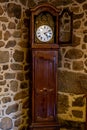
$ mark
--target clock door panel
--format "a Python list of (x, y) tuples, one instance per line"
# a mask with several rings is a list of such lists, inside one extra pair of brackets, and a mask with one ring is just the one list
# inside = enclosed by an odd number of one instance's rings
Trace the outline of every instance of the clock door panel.
[(47, 120), (51, 121), (55, 120), (55, 115), (56, 113), (55, 114), (56, 107), (55, 109), (56, 101), (56, 94), (55, 96), (56, 90), (56, 66), (57, 60), (56, 62), (57, 56), (56, 58), (57, 54), (56, 50), (55, 52), (49, 51), (34, 51), (33, 54), (33, 61), (34, 76), (33, 80), (34, 86), (34, 95), (35, 100), (34, 104), (35, 108), (34, 106), (35, 110), (34, 108), (35, 121), (47, 121)]

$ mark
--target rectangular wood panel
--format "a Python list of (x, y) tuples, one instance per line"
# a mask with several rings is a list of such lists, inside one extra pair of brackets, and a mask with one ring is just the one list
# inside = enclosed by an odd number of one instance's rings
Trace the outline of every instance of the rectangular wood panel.
[(55, 111), (56, 97), (55, 92), (56, 94), (56, 72), (55, 74), (56, 70), (56, 57), (55, 53), (51, 54), (53, 53), (49, 51), (41, 52), (43, 51), (35, 51), (33, 56), (34, 60), (34, 91), (35, 89), (34, 93), (35, 99), (34, 105), (35, 111), (34, 109), (35, 119), (37, 121), (45, 121), (49, 120), (50, 121), (54, 120), (55, 116)]

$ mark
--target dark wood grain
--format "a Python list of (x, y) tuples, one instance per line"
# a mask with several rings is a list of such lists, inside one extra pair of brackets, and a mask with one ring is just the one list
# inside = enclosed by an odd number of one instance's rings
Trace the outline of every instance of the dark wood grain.
[[(32, 118), (30, 128), (30, 130), (59, 130), (59, 128), (57, 116), (57, 78), (57, 72), (58, 54), (58, 16), (58, 11), (56, 8), (49, 4), (41, 4), (43, 5), (39, 5), (30, 10), (31, 11), (30, 24), (30, 39), (32, 55)], [(54, 17), (55, 15), (56, 19), (55, 23), (56, 25), (56, 29), (55, 31), (56, 39), (55, 43), (50, 44), (50, 42), (46, 44), (41, 42), (40, 44), (35, 43), (34, 26), (35, 20), (34, 22), (35, 18), (34, 16), (36, 16), (40, 13), (46, 11), (44, 12), (48, 12)]]

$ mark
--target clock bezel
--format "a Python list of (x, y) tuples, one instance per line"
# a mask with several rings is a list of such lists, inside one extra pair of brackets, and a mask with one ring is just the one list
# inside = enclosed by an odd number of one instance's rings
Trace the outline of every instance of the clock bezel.
[[(41, 43), (48, 43), (52, 38), (53, 37), (53, 31), (52, 28), (49, 25), (42, 25), (38, 27), (36, 31), (36, 36), (37, 38)], [(47, 34), (47, 32), (43, 32), (44, 30), (46, 30), (46, 29), (50, 29), (51, 32), (48, 32), (49, 34)], [(45, 38), (43, 39), (44, 36)], [(47, 30), (47, 31), (49, 31), (49, 30)], [(41, 29), (41, 32), (40, 32)], [(38, 35), (39, 32), (39, 35)], [(41, 33), (42, 32), (42, 34)], [(43, 35), (41, 36), (41, 35)], [(51, 36), (49, 37), (49, 36)], [(42, 29), (43, 29), (43, 30)]]

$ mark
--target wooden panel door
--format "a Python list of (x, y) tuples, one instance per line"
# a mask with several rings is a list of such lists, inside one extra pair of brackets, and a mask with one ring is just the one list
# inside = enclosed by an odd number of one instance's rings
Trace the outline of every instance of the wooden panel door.
[(34, 119), (32, 119), (36, 122), (41, 121), (39, 122), (46, 121), (54, 121), (56, 117), (56, 86), (57, 88), (56, 83), (56, 74), (57, 70), (56, 72), (57, 65), (56, 67), (57, 63), (57, 51), (53, 52), (55, 51), (34, 51), (33, 54), (33, 88), (34, 86), (33, 92), (34, 90), (33, 95), (33, 99), (34, 97), (33, 104), (33, 109), (34, 107), (33, 111), (34, 117), (33, 115)]

